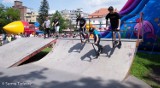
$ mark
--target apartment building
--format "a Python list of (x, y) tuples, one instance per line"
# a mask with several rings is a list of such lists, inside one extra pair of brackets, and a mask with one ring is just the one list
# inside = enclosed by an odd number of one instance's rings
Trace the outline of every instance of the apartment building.
[(80, 13), (83, 14), (84, 17), (87, 18), (88, 18), (88, 14), (84, 12), (83, 11), (81, 8), (79, 8), (75, 10), (65, 10), (67, 9), (60, 11), (60, 12), (62, 16), (66, 19), (67, 19), (71, 20), (71, 24), (76, 24), (77, 15)]
[(38, 12), (35, 12), (28, 9), (27, 13), (25, 15), (25, 21), (30, 22), (37, 22), (38, 16)]
[(14, 1), (14, 6), (12, 6), (12, 8), (17, 9), (20, 11), (20, 18), (21, 20), (25, 20), (25, 14), (27, 11), (27, 7), (22, 5), (24, 4), (20, 1)]

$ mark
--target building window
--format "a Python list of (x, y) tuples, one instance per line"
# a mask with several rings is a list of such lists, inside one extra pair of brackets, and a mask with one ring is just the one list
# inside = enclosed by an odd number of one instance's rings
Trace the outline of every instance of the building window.
[(31, 16), (26, 16), (26, 18), (31, 18)]

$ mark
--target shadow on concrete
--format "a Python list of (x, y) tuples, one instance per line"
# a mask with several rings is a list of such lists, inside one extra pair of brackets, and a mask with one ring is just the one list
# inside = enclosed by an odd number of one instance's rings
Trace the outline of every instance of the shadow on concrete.
[[(94, 49), (94, 48), (87, 53), (81, 57), (81, 60), (88, 61), (90, 62), (92, 59), (96, 59), (96, 55), (97, 55)], [(103, 56), (105, 53), (106, 57), (111, 57), (113, 54), (115, 50), (115, 48), (112, 48), (108, 45), (107, 45), (103, 47), (103, 50), (101, 54), (100, 53), (100, 57), (103, 53)]]
[(102, 54), (106, 54), (109, 58), (110, 57), (112, 56), (114, 52), (116, 47), (115, 48), (111, 48), (111, 46), (107, 45), (105, 46), (104, 46)]
[[(67, 82), (62, 83), (54, 81), (47, 83), (43, 83), (45, 84), (39, 87), (40, 88), (144, 88), (139, 85), (133, 83), (129, 83), (130, 87), (126, 86), (119, 82), (114, 80), (109, 80), (108, 82), (104, 83), (105, 82), (100, 79), (87, 78), (83, 78), (77, 81), (73, 81)], [(102, 83), (103, 81), (103, 85)]]
[(4, 74), (6, 76), (1, 76), (0, 79), (0, 88), (35, 88), (37, 87), (32, 87), (32, 83), (29, 83), (26, 85), (22, 85), (18, 84), (21, 83), (25, 82), (28, 83), (26, 81), (30, 81), (31, 82), (38, 79), (38, 80), (42, 80), (47, 78), (41, 74), (45, 73), (43, 72), (49, 69), (47, 68), (43, 68), (43, 69), (39, 71), (35, 71), (28, 73), (30, 74), (25, 74), (14, 76), (7, 76)]
[[(118, 81), (112, 80), (105, 81), (100, 78), (81, 77), (81, 78), (77, 80), (65, 81), (65, 80), (64, 78), (59, 78), (64, 80), (64, 81), (54, 81), (54, 76), (53, 77), (51, 81), (46, 82), (45, 79), (47, 79), (46, 75), (45, 77), (44, 75), (45, 71), (50, 70), (46, 68), (44, 68), (39, 71), (35, 71), (31, 72), (28, 74), (23, 74), (15, 76), (1, 76), (0, 79), (0, 88), (142, 88), (142, 87), (136, 84), (132, 83), (126, 83), (131, 87), (129, 87)], [(18, 83), (19, 82), (32, 82), (31, 84), (23, 85), (14, 85), (14, 83)], [(34, 84), (34, 81), (40, 82), (42, 84)], [(8, 83), (13, 83), (9, 85), (9, 84), (7, 86), (7, 82)], [(48, 74), (50, 75), (55, 75), (53, 74)], [(62, 77), (64, 76), (59, 76)]]
[(2, 71), (1, 73), (0, 71), (0, 75), (3, 75)]
[(90, 62), (93, 58), (94, 60), (96, 56), (95, 50), (93, 49), (91, 50), (87, 53), (81, 57), (81, 60), (88, 61)]
[(68, 52), (69, 53), (73, 52), (77, 52), (80, 53), (81, 51), (81, 49), (82, 51), (86, 43), (81, 44), (83, 43), (77, 43), (79, 44), (75, 44), (73, 47), (72, 46)]

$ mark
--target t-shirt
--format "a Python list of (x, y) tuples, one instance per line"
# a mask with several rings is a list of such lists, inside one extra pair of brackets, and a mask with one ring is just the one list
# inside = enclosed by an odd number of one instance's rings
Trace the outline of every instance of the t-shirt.
[(1, 34), (0, 36), (0, 40), (3, 40)]
[(107, 14), (106, 19), (106, 20), (110, 19), (111, 27), (114, 28), (118, 28), (119, 24), (119, 21), (120, 17), (118, 13), (116, 12), (112, 13), (111, 15), (111, 13)]
[(79, 22), (79, 26), (82, 27), (86, 24), (86, 19), (84, 18), (78, 18), (77, 17), (76, 22)]
[(13, 37), (7, 37), (8, 42), (11, 42), (11, 38)]
[(98, 35), (100, 38), (101, 36), (100, 32), (95, 29), (94, 28), (93, 34), (94, 36)]
[(60, 20), (56, 19), (53, 21), (55, 25), (58, 21), (58, 24), (54, 26), (59, 26), (59, 21)]
[(46, 28), (50, 28), (50, 20), (46, 20), (44, 23), (44, 27)]

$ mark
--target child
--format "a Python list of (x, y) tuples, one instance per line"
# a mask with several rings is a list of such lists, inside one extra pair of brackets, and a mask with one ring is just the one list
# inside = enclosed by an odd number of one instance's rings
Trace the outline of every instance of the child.
[(101, 34), (94, 28), (96, 27), (91, 27), (89, 30), (90, 34), (93, 34), (94, 39), (94, 43), (98, 48), (97, 55), (98, 57), (101, 52), (102, 54), (102, 49), (103, 49), (102, 45), (99, 44), (100, 42), (101, 37), (100, 39)]

